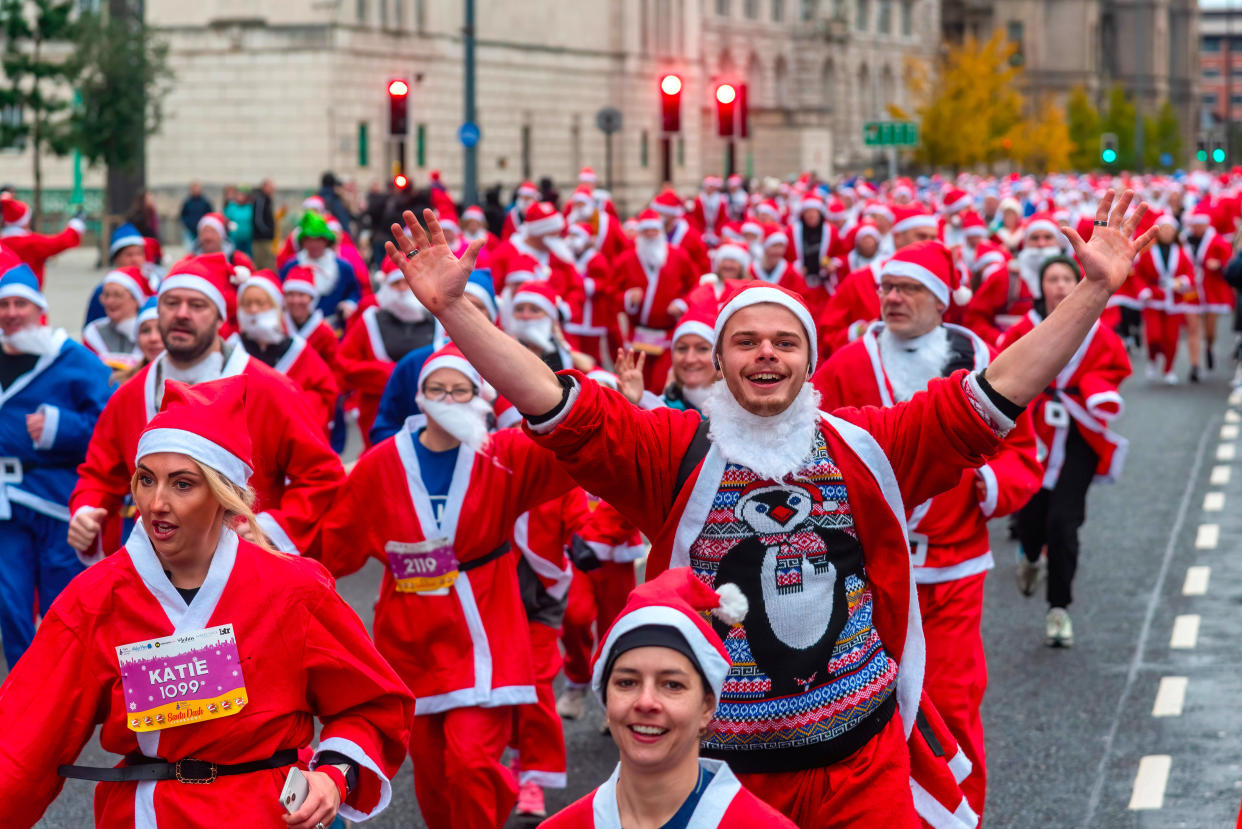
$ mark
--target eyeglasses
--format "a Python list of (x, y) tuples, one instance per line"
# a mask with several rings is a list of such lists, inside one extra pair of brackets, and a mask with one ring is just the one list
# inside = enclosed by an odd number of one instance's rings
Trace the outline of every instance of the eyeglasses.
[(882, 298), (886, 296), (891, 292), (895, 291), (899, 296), (907, 298), (915, 296), (922, 292), (927, 290), (924, 286), (916, 283), (901, 283), (881, 282), (878, 288), (878, 295)]
[(463, 403), (471, 400), (475, 394), (473, 387), (455, 387), (450, 389), (440, 386), (430, 386), (424, 389), (424, 395), (427, 399), (438, 402), (442, 401), (451, 396), (454, 401)]

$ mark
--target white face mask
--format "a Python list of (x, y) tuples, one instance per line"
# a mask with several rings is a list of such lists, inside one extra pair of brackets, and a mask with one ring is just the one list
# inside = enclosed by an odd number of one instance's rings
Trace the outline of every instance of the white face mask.
[(552, 351), (554, 347), (554, 339), (553, 320), (546, 315), (535, 319), (520, 320), (514, 319), (509, 328), (509, 333), (524, 344), (538, 349), (542, 354)]
[(383, 285), (376, 293), (377, 302), (381, 308), (388, 311), (402, 321), (408, 323), (418, 323), (424, 321), (427, 316), (427, 310), (411, 291), (400, 291), (389, 285)]
[(1040, 296), (1040, 269), (1046, 260), (1061, 253), (1060, 247), (1054, 246), (1044, 247), (1024, 247), (1017, 255), (1021, 277), (1033, 296)]
[(439, 401), (428, 400), (421, 392), (416, 397), (416, 402), (427, 417), (463, 444), (477, 452), (485, 445), (488, 435), (487, 418), (492, 406), (481, 397), (477, 395), (466, 403), (457, 403), (449, 398)]
[(238, 324), (243, 335), (263, 345), (274, 345), (283, 342), (286, 336), (280, 311), (276, 309), (271, 309), (255, 313), (249, 313), (238, 309), (237, 314)]
[(22, 353), (43, 356), (54, 353), (56, 349), (56, 344), (52, 329), (48, 327), (36, 325), (22, 329), (11, 335), (0, 334), (0, 343)]

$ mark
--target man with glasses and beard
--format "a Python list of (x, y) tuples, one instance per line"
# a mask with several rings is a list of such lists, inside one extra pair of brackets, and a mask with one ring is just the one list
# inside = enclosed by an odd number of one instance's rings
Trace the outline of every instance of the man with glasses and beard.
[[(519, 515), (574, 488), (549, 451), (539, 448), (520, 430), (507, 429), (488, 435), (492, 391), (454, 345), (447, 345), (428, 358), (419, 374), (417, 402), (423, 414), (408, 419), (402, 429), (361, 457), (324, 520), (319, 554), (337, 578), (357, 571), (372, 557), (386, 564), (375, 615), (375, 644), (418, 698), (409, 746), (419, 807), (430, 829), (503, 827), (517, 799), (516, 780), (498, 761), (509, 738), (515, 706), (537, 702), (530, 639), (517, 579), (517, 560), (507, 539)], [(393, 502), (376, 510), (379, 493), (392, 494)]]
[(107, 516), (117, 513), (130, 486), (138, 440), (147, 422), (159, 411), (167, 379), (193, 384), (244, 373), (250, 376), (246, 405), (247, 422), (254, 448), (255, 470), (250, 482), (257, 495), (255, 511), (264, 534), (282, 551), (293, 553), (309, 547), (319, 518), (331, 503), (333, 493), (345, 475), (339, 458), (329, 449), (322, 428), (301, 399), (303, 393), (294, 382), (248, 355), (244, 347), (221, 340), (218, 332), (226, 314), (223, 278), (191, 259), (176, 265), (162, 283), (158, 296), (159, 329), (166, 351), (119, 388), (104, 408), (78, 471), (79, 479), (69, 502), (70, 520), (68, 535), (70, 545), (86, 557), (103, 555), (99, 535)]

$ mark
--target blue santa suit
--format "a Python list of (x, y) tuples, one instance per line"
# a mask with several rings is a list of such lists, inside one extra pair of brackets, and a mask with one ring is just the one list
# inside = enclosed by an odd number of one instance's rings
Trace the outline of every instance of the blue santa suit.
[[(415, 399), (418, 392), (418, 379), (425, 361), (448, 341), (447, 335), (437, 320), (433, 343), (409, 352), (396, 363), (383, 392), (375, 421), (370, 432), (370, 438), (372, 446), (391, 436), (403, 428), (407, 418), (422, 413)], [(480, 299), (492, 321), (496, 321), (498, 316), (491, 269), (476, 269), (471, 273), (464, 291)]]
[[(37, 596), (39, 607), (45, 609), (84, 566), (67, 542), (69, 498), (77, 479), (76, 468), (83, 460), (95, 424), (111, 394), (110, 371), (93, 353), (57, 330), (58, 349), (39, 358), (34, 367), (0, 391), (0, 537), (0, 630), (5, 658), (10, 669), (29, 645), (35, 632), (32, 610)], [(37, 412), (45, 414), (45, 424), (39, 443), (33, 442), (26, 426), (26, 415)]]
[[(358, 279), (352, 266), (339, 256), (335, 256), (338, 269), (338, 278), (333, 288), (329, 293), (319, 296), (316, 308), (322, 312), (326, 318), (337, 314), (338, 306), (343, 302), (358, 303), (361, 295)], [(279, 276), (283, 284), (288, 273), (295, 265), (304, 264), (296, 258), (287, 262), (280, 270)]]

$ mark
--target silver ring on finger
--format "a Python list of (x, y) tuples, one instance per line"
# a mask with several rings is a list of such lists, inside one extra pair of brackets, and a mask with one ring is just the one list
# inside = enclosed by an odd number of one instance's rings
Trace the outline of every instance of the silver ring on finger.
[(325, 829), (325, 825), (321, 822), (317, 822), (314, 829)]
[(406, 253), (407, 260), (413, 258), (419, 254), (419, 249), (414, 249)]
[(1094, 226), (1100, 227), (1101, 226), (1105, 227), (1108, 225), (1107, 221), (1097, 220), (1094, 221)]

